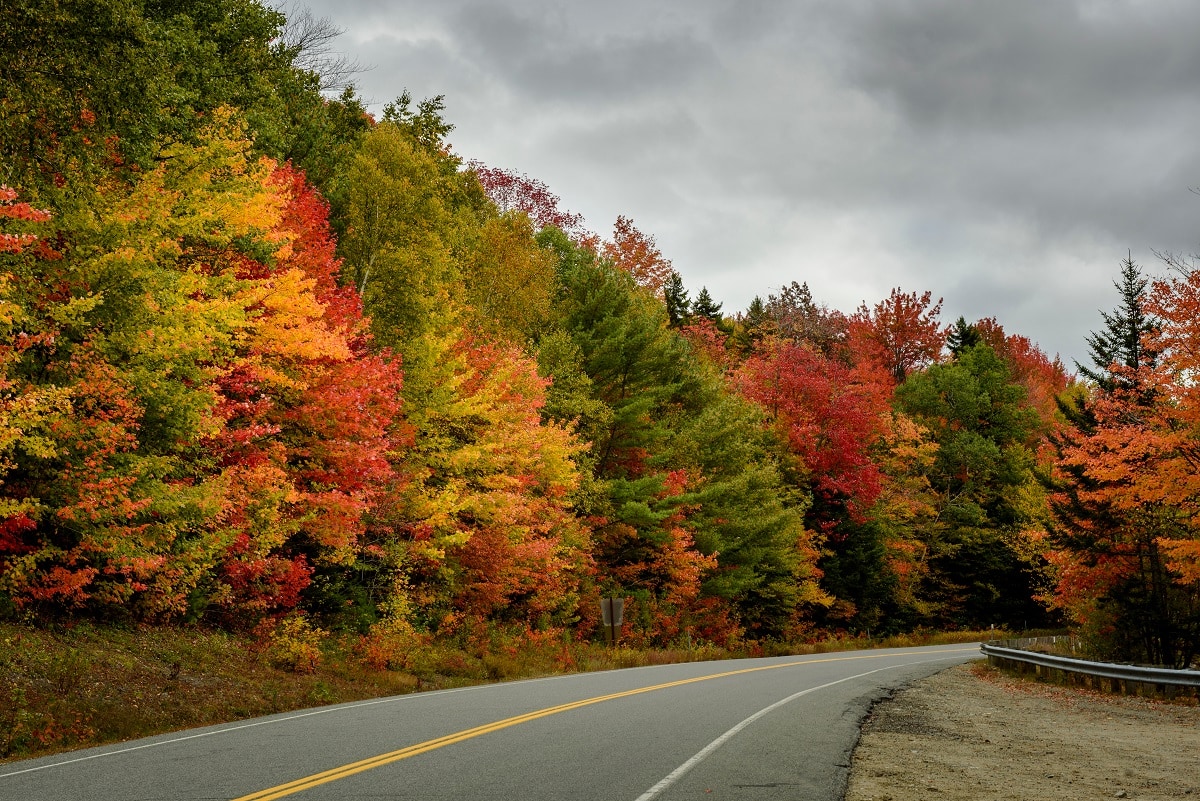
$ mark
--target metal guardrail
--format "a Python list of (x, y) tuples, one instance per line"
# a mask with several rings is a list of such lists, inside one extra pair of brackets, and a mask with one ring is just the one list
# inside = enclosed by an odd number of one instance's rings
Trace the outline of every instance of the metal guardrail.
[(1200, 670), (1178, 670), (1114, 663), (1088, 661), (1029, 650), (1000, 643), (1022, 643), (1022, 641), (993, 641), (981, 644), (981, 651), (988, 657), (990, 665), (1005, 661), (1036, 666), (1065, 673), (1147, 685), (1200, 688)]

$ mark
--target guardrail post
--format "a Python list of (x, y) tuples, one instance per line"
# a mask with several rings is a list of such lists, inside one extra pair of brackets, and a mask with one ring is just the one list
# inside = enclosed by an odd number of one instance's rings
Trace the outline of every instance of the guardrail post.
[[(981, 651), (987, 656), (989, 665), (1025, 673), (1031, 670), (1043, 681), (1061, 676), (1064, 683), (1121, 693), (1142, 695), (1147, 693), (1174, 698), (1181, 692), (1200, 695), (1200, 670), (1179, 670), (1089, 661), (1050, 654), (1028, 649), (1039, 644), (1036, 639), (1027, 640), (995, 641), (981, 644)], [(1050, 643), (1057, 644), (1057, 637)]]

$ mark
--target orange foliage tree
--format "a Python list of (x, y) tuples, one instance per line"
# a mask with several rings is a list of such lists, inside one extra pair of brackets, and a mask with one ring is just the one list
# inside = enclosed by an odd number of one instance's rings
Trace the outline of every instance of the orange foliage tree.
[(1197, 569), (1197, 466), (1200, 405), (1195, 385), (1200, 279), (1191, 269), (1173, 280), (1154, 282), (1151, 289), (1132, 263), (1127, 260), (1120, 284), (1124, 306), (1106, 319), (1110, 330), (1093, 336), (1093, 342), (1116, 344), (1100, 353), (1094, 373), (1101, 379), (1089, 394), (1077, 393), (1062, 404), (1071, 424), (1054, 437), (1059, 454), (1053, 500), (1056, 523), (1050, 530), (1058, 582), (1050, 601), (1069, 615), (1107, 656), (1186, 667), (1200, 648), (1200, 573)]
[(632, 220), (619, 215), (614, 225), (612, 241), (603, 243), (599, 253), (618, 267), (630, 274), (638, 285), (645, 287), (657, 296), (662, 297), (664, 287), (672, 272), (671, 262), (663, 256), (656, 243), (654, 237), (643, 233), (636, 228)]
[(1162, 503), (1174, 509), (1183, 528), (1174, 536), (1160, 541), (1168, 557), (1168, 567), (1174, 571), (1180, 584), (1200, 591), (1200, 381), (1200, 272), (1189, 265), (1181, 276), (1169, 281), (1157, 281), (1147, 306), (1148, 312), (1158, 318), (1161, 326), (1149, 337), (1148, 350), (1158, 355), (1158, 368), (1152, 374), (1150, 389), (1158, 401), (1155, 408), (1159, 415), (1156, 428), (1159, 435), (1158, 450), (1165, 457), (1158, 476), (1153, 479), (1142, 476), (1144, 482), (1150, 481), (1161, 494)]
[(400, 528), (417, 622), (447, 632), (488, 619), (530, 626), (560, 624), (575, 613), (589, 545), (586, 532), (571, 512), (569, 497), (579, 480), (574, 461), (581, 447), (565, 427), (540, 420), (547, 382), (538, 376), (534, 363), (511, 346), (489, 342), (458, 331), (441, 341), (435, 392), (426, 406), (412, 411), (417, 440), (399, 466), (408, 483), (398, 501), (394, 521)]
[[(236, 275), (246, 283), (242, 297), (252, 314), (232, 359), (223, 364), (216, 378), (222, 428), (208, 443), (221, 460), (223, 478), (240, 502), (231, 505), (224, 521), (235, 535), (219, 572), (227, 590), (216, 595), (227, 616), (283, 611), (295, 607), (314, 570), (321, 571), (326, 597), (338, 576), (387, 561), (385, 551), (366, 538), (379, 505), (386, 503), (396, 483), (390, 455), (403, 446), (407, 435), (400, 416), (401, 375), (398, 363), (385, 352), (375, 354), (356, 291), (336, 284), (339, 267), (327, 221), (328, 208), (297, 171), (285, 166), (274, 171), (267, 182), (284, 203), (271, 234), (285, 243), (270, 265), (250, 259), (237, 260)], [(332, 598), (320, 597), (313, 602), (333, 606)], [(375, 532), (372, 539), (387, 538), (386, 532)], [(355, 610), (370, 619), (372, 609)], [(393, 558), (384, 571), (398, 569)]]
[(385, 356), (372, 355), (355, 296), (339, 288), (324, 208), (298, 175), (253, 158), (234, 114), (221, 110), (193, 145), (167, 145), (157, 167), (128, 184), (114, 180), (102, 187), (95, 214), (83, 224), (57, 233), (65, 255), (9, 248), (15, 289), (12, 321), (31, 344), (5, 375), (22, 402), (23, 425), (10, 451), (13, 467), (6, 485), (0, 579), (11, 602), (32, 608), (109, 610), (154, 620), (215, 609), (246, 619), (295, 607), (315, 565), (351, 563), (358, 555), (369, 512), (392, 478), (388, 454), (397, 447), (399, 369)]
[(869, 309), (865, 303), (849, 318), (848, 327), (849, 346), (854, 362), (871, 364), (886, 371), (896, 383), (901, 383), (912, 370), (930, 364), (938, 359), (946, 340), (947, 329), (938, 320), (942, 303), (940, 298), (935, 304), (929, 291), (922, 294), (904, 293), (896, 287), (887, 298)]

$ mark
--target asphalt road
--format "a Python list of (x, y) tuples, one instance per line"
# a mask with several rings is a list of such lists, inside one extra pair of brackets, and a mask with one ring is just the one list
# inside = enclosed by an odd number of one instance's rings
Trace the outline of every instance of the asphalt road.
[(393, 697), (282, 714), (0, 766), (0, 798), (4, 801), (158, 801), (194, 799), (330, 801), (347, 799), (613, 801), (724, 799), (841, 801), (851, 752), (863, 717), (874, 700), (911, 681), (979, 656), (977, 645), (961, 645), (670, 665), (557, 677)]

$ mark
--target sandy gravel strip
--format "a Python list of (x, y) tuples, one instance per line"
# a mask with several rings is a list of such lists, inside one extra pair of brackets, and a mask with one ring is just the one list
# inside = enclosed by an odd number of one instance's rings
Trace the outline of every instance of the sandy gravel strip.
[(950, 669), (915, 684), (874, 707), (853, 757), (846, 801), (968, 801), (997, 800), (1080, 801), (1084, 799), (1200, 799), (1200, 707), (1072, 690), (1011, 678), (977, 662)]

